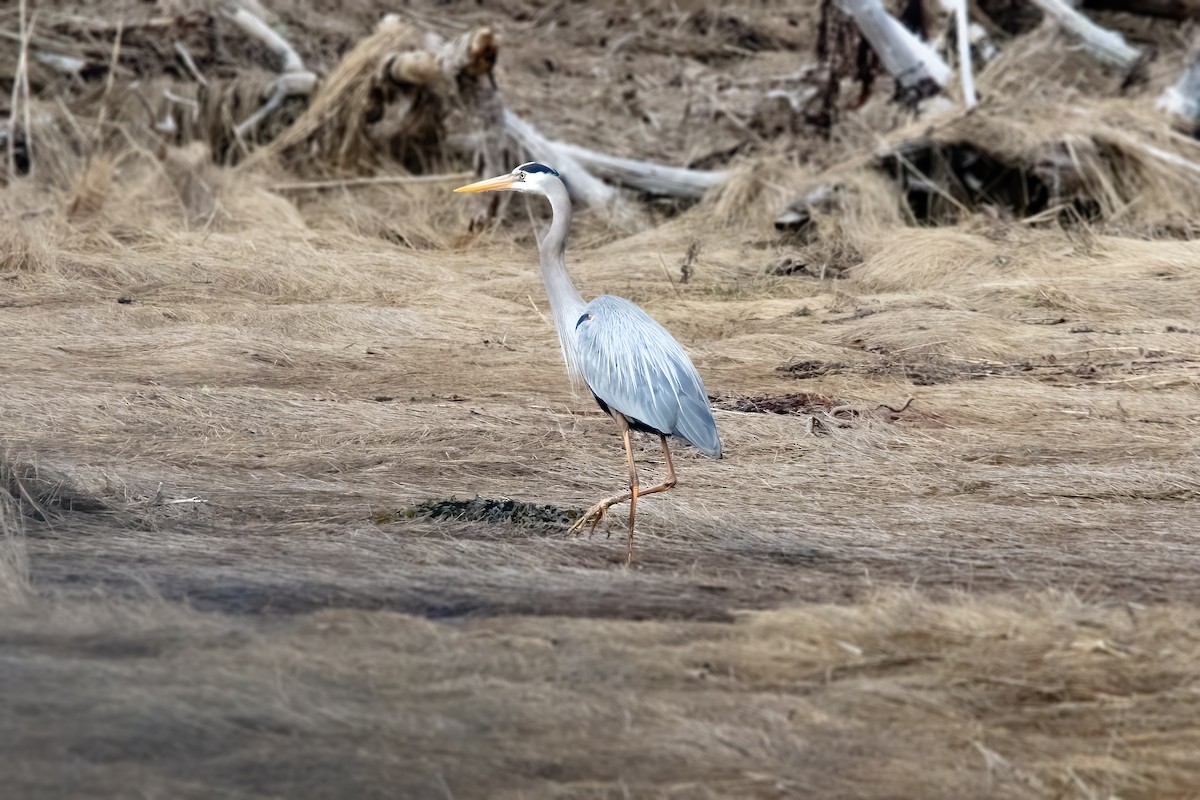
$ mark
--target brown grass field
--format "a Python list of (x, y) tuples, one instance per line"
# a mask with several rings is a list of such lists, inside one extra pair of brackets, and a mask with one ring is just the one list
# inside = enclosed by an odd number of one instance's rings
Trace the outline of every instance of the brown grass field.
[[(773, 216), (804, 180), (853, 165), (880, 137), (856, 120), (801, 160), (768, 142), (724, 194), (681, 211), (641, 201), (627, 220), (578, 213), (568, 260), (584, 296), (617, 293), (640, 303), (687, 346), (715, 398), (726, 457), (717, 462), (677, 447), (678, 488), (640, 503), (636, 564), (624, 568), (623, 506), (593, 536), (565, 537), (565, 521), (626, 479), (616, 428), (589, 399), (571, 394), (546, 309), (531, 225), (545, 225), (544, 208), (521, 200), (496, 228), (473, 236), (456, 183), (285, 194), (278, 169), (216, 167), (190, 148), (159, 161), (140, 147), (44, 156), (40, 174), (0, 187), (0, 792), (14, 798), (1200, 798), (1200, 244), (1162, 221), (1197, 218), (1193, 197), (1152, 182), (1110, 223), (1063, 225), (978, 213), (941, 227), (911, 226), (863, 176), (859, 209), (803, 245), (776, 232)], [(508, 102), (554, 135), (619, 154), (682, 164), (737, 139), (727, 117), (684, 125), (720, 72), (742, 78), (786, 73), (809, 56), (812, 8), (747, 2), (722, 4), (719, 12), (778, 33), (757, 53), (684, 23), (705, 5), (611, 3), (570, 8), (511, 2), (494, 9), (429, 0), (409, 10), (423, 24), (491, 22), (504, 42), (500, 71)], [(355, 38), (368, 32), (381, 7), (364, 1), (339, 14), (332, 3), (266, 5)], [(1165, 45), (1145, 88), (1095, 107), (1094, 126), (1147, 111), (1183, 53)], [(1114, 82), (1084, 58), (1055, 55), (1064, 83), (1024, 87), (1051, 99)], [(426, 514), (437, 502), (481, 498), (547, 506), (528, 514)], [(985, 96), (1020, 83), (1004, 60), (980, 77)], [(656, 440), (638, 442), (644, 482), (662, 470)], [(1061, 48), (1062, 40), (1040, 31), (1028, 47)], [(690, 245), (699, 249), (686, 284), (680, 270)], [(636, 84), (641, 116), (619, 90)], [(787, 257), (810, 267), (780, 276)], [(882, 101), (858, 120), (887, 117)]]

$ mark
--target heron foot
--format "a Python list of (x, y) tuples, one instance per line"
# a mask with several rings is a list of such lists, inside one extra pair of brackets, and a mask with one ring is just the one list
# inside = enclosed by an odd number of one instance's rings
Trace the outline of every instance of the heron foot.
[(609, 508), (627, 497), (623, 498), (618, 497), (600, 501), (592, 506), (568, 529), (567, 535), (581, 533), (584, 527), (590, 525), (589, 535), (594, 535), (597, 527), (605, 516)]

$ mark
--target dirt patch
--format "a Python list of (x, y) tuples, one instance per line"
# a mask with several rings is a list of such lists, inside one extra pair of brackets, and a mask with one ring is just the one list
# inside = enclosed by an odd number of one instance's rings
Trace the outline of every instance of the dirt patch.
[(583, 513), (583, 509), (565, 509), (550, 505), (541, 505), (509, 499), (490, 499), (477, 497), (470, 500), (461, 501), (454, 498), (443, 500), (428, 500), (391, 514), (385, 512), (374, 515), (373, 521), (380, 525), (418, 518), (472, 522), (482, 522), (494, 525), (505, 525), (542, 530), (558, 529), (571, 524)]
[(779, 396), (738, 397), (714, 399), (716, 407), (747, 413), (790, 414), (812, 414), (820, 412), (829, 412), (840, 406), (848, 406), (849, 404), (831, 397), (809, 393), (795, 393)]

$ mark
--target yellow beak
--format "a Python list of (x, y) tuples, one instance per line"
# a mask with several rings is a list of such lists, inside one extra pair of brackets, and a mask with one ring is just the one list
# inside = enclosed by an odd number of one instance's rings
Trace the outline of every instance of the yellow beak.
[(457, 193), (471, 193), (504, 190), (508, 189), (513, 185), (514, 181), (512, 174), (507, 174), (493, 178), (484, 180), (454, 189), (453, 191)]

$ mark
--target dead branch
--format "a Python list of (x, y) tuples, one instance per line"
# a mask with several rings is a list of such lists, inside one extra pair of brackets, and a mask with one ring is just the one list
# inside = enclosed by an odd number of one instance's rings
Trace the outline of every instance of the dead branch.
[(967, 0), (956, 0), (955, 6), (956, 39), (958, 54), (958, 64), (961, 78), (964, 104), (969, 109), (973, 108), (977, 103), (971, 59), (971, 50), (970, 23), (968, 15)]
[(887, 12), (880, 0), (837, 0), (838, 8), (853, 19), (864, 37), (878, 56), (884, 67), (913, 98), (919, 99), (935, 95), (946, 86), (953, 72), (942, 58), (930, 47)]
[(189, 50), (183, 42), (176, 40), (173, 47), (189, 72), (198, 83), (203, 86), (207, 86), (209, 83), (196, 64)]
[[(492, 29), (484, 27), (463, 34), (439, 48), (435, 59), (442, 75), (455, 90), (458, 107), (462, 109), (471, 129), (479, 134), (476, 147), (471, 151), (472, 161), (478, 173), (489, 176), (499, 174), (511, 168), (513, 159), (510, 153), (509, 137), (506, 133), (505, 104), (493, 73), (498, 53), (498, 45)], [(509, 195), (486, 197), (476, 195), (473, 226), (481, 223), (501, 212), (511, 200)]]
[(245, 33), (263, 44), (282, 61), (279, 71), (285, 73), (306, 71), (303, 62), (289, 42), (266, 24), (263, 20), (243, 7), (235, 6), (224, 10), (225, 15)]
[(306, 71), (281, 74), (273, 83), (266, 100), (260, 108), (236, 126), (235, 133), (238, 138), (242, 138), (254, 131), (262, 121), (281, 107), (286, 99), (293, 96), (309, 97), (316, 85), (316, 74)]
[(268, 117), (280, 108), (288, 97), (297, 96), (307, 97), (311, 95), (317, 85), (317, 75), (305, 68), (303, 61), (289, 42), (271, 28), (260, 18), (242, 6), (224, 9), (225, 16), (233, 22), (245, 33), (260, 42), (282, 61), (279, 77), (264, 92), (263, 105), (234, 128), (235, 135), (239, 140), (250, 134)]
[(1084, 15), (1078, 12), (1064, 0), (1032, 0), (1048, 17), (1056, 21), (1060, 26), (1079, 39), (1087, 51), (1100, 61), (1124, 69), (1131, 69), (1142, 56), (1140, 51), (1126, 43), (1120, 34), (1097, 25)]
[(432, 54), (425, 49), (425, 37), (414, 28), (389, 17), (380, 23), (372, 34), (359, 41), (322, 83), (301, 115), (263, 150), (305, 169), (323, 165), (338, 170), (362, 170), (385, 155), (405, 164), (413, 147), (419, 148), (426, 157), (432, 156), (439, 147), (445, 112), (445, 81)]
[(710, 189), (723, 183), (728, 178), (728, 172), (697, 170), (670, 166), (644, 161), (611, 156), (576, 145), (562, 142), (555, 142), (558, 148), (601, 177), (629, 187), (653, 194), (690, 199), (699, 199)]
[(504, 109), (505, 128), (534, 159), (551, 165), (567, 177), (568, 188), (574, 200), (588, 206), (604, 206), (614, 202), (617, 196), (616, 191), (593, 175), (578, 159), (559, 143), (549, 140), (530, 124), (510, 110)]
[(840, 415), (861, 416), (886, 410), (888, 422), (893, 422), (910, 407), (915, 398), (910, 396), (901, 407), (897, 408), (887, 404), (881, 403), (873, 407), (863, 404), (843, 404), (834, 406), (823, 412), (827, 419), (840, 427), (845, 427), (850, 424)]

